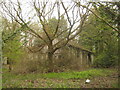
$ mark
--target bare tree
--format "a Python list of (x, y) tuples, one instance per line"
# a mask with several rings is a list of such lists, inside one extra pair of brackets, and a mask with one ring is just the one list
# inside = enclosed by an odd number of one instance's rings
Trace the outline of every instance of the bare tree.
[[(83, 6), (76, 4), (78, 3), (71, 2), (70, 4), (66, 3), (61, 0), (57, 0), (54, 2), (34, 0), (31, 3), (31, 5), (34, 7), (29, 7), (34, 9), (37, 16), (33, 17), (38, 19), (38, 22), (41, 28), (40, 30), (35, 30), (30, 27), (30, 19), (29, 21), (24, 18), (22, 14), (22, 9), (21, 5), (19, 1), (17, 1), (17, 4), (15, 4), (11, 1), (9, 1), (9, 7), (8, 7), (6, 2), (3, 2), (2, 6), (2, 10), (10, 17), (15, 21), (21, 25), (23, 30), (27, 28), (28, 32), (32, 35), (39, 38), (41, 40), (48, 46), (47, 55), (48, 53), (48, 59), (49, 71), (53, 71), (54, 67), (53, 58), (53, 54), (54, 56), (55, 51), (63, 47), (70, 41), (76, 37), (82, 30), (82, 29), (84, 26), (84, 22), (89, 14), (89, 10), (85, 9)], [(48, 24), (49, 24), (48, 19), (52, 19), (54, 15), (56, 16), (57, 20), (57, 25), (55, 30), (50, 35), (51, 29)], [(68, 24), (66, 29), (65, 30), (61, 30), (60, 28), (60, 24), (61, 16), (64, 16), (66, 19)], [(37, 31), (41, 31), (41, 29), (45, 36), (45, 37), (39, 33), (37, 33)], [(59, 38), (58, 40), (58, 37), (62, 36), (64, 34), (66, 35), (62, 38)], [(57, 39), (57, 41), (56, 43), (52, 43), (56, 40)], [(89, 7), (89, 4), (87, 4), (86, 7)], [(12, 10), (11, 12), (9, 8), (12, 8)]]

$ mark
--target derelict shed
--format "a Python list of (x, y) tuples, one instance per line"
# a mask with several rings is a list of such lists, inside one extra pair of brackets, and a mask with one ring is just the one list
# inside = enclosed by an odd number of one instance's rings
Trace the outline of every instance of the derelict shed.
[(77, 60), (78, 58), (80, 60), (80, 64), (83, 65), (90, 66), (93, 62), (93, 54), (95, 54), (91, 51), (87, 49), (86, 49), (79, 45), (75, 43), (68, 43), (67, 46), (69, 47), (69, 51), (72, 53), (73, 51), (73, 53)]

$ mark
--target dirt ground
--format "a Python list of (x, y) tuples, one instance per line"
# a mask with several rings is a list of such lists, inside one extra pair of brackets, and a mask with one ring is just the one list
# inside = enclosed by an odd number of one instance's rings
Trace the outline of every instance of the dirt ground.
[[(67, 85), (70, 85), (69, 88), (117, 88), (118, 86), (117, 87), (118, 83), (118, 73), (115, 73), (104, 77), (102, 76), (97, 77), (93, 78), (90, 78), (90, 83), (85, 84), (87, 83), (85, 83), (86, 79), (70, 79), (66, 80), (66, 81)], [(60, 83), (58, 84), (62, 83), (66, 83), (64, 82), (65, 80), (59, 79), (50, 79), (49, 80), (53, 82), (51, 83)], [(43, 85), (44, 88), (46, 85), (45, 86), (46, 82), (47, 79), (43, 79), (45, 80), (41, 80), (41, 81)], [(71, 86), (71, 82), (73, 85), (74, 86)], [(54, 86), (53, 87), (54, 89)]]
[(87, 83), (85, 83), (85, 79), (75, 80), (72, 81), (75, 82), (79, 82), (80, 83), (80, 87), (83, 88), (115, 88), (119, 86), (117, 86), (118, 84), (118, 73), (114, 73), (114, 74), (107, 76), (104, 77), (102, 76), (97, 77), (93, 78), (90, 79), (90, 83), (85, 84)]
[[(15, 87), (23, 87), (30, 88), (28, 87), (37, 88), (57, 88), (55, 87), (60, 88), (118, 88), (118, 71), (116, 69), (112, 69), (116, 71), (110, 74), (104, 75), (106, 76), (100, 75), (102, 76), (96, 76), (89, 78), (79, 79), (81, 78), (71, 78), (67, 79), (57, 78), (40, 78), (33, 80), (35, 79), (31, 80), (21, 80), (21, 82), (16, 82), (16, 81), (14, 82), (14, 80), (12, 80), (12, 85), (13, 84), (15, 83), (17, 85), (10, 86), (11, 84), (11, 83), (7, 82), (5, 86), (12, 87), (14, 86)], [(90, 83), (85, 84), (87, 83), (85, 83), (86, 79), (90, 79)], [(8, 85), (9, 83), (10, 85)], [(22, 84), (19, 84), (20, 83)]]

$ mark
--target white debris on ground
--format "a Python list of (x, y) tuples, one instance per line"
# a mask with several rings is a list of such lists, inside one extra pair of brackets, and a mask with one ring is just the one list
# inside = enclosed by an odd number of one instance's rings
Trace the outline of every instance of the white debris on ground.
[(88, 78), (85, 82), (86, 84), (91, 82), (90, 81)]

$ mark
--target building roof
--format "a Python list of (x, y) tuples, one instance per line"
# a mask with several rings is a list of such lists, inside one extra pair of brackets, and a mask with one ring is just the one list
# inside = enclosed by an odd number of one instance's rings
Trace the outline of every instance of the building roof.
[(90, 52), (88, 53), (93, 53), (93, 52), (85, 48), (77, 43), (72, 41), (73, 42), (69, 42), (67, 45), (72, 47), (75, 48), (79, 49), (83, 51)]

